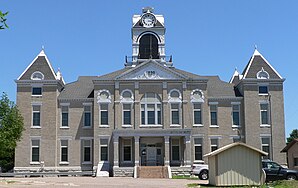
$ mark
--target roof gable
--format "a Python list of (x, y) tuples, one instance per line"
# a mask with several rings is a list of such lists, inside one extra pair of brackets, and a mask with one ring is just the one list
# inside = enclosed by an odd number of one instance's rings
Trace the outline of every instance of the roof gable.
[(46, 55), (44, 52), (44, 50), (41, 50), (41, 51), (30, 64), (25, 70), (19, 77), (17, 80), (31, 80), (31, 77), (33, 73), (38, 71), (44, 75), (44, 80), (57, 80), (57, 77)]
[[(283, 148), (281, 152), (287, 152), (291, 147), (297, 143), (298, 143), (298, 138), (291, 141), (291, 142), (287, 144), (285, 148)], [(298, 145), (297, 144), (297, 146), (298, 146)]]
[(244, 68), (243, 75), (243, 79), (252, 78), (257, 78), (257, 76), (258, 72), (263, 71), (267, 72), (269, 74), (269, 78), (272, 79), (282, 79), (282, 77), (280, 75), (270, 64), (256, 49), (254, 52), (254, 53), (245, 69)]
[(148, 60), (148, 61), (141, 64), (133, 68), (128, 70), (116, 77), (116, 80), (175, 80), (188, 79), (188, 77), (179, 73), (172, 69), (162, 65), (154, 60)]

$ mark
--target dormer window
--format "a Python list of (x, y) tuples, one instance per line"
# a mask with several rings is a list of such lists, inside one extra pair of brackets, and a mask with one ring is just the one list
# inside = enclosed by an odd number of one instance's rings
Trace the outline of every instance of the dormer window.
[(269, 79), (269, 75), (268, 72), (265, 71), (263, 67), (262, 68), (257, 74), (257, 79)]
[(41, 72), (38, 71), (34, 72), (31, 76), (31, 80), (44, 80), (44, 76)]

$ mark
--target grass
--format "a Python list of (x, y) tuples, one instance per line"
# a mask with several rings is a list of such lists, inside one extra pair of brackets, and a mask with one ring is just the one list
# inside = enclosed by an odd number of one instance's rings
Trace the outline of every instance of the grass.
[[(296, 180), (289, 181), (285, 180), (281, 180), (283, 181), (277, 181), (271, 182), (261, 186), (227, 186), (225, 187), (240, 188), (272, 188), (298, 188), (298, 181)], [(192, 187), (192, 188), (196, 187), (207, 188), (213, 188), (216, 186), (208, 185), (201, 185), (194, 183), (190, 184), (187, 184), (188, 187)]]
[(3, 179), (1, 180), (0, 181), (1, 182), (5, 182), (7, 184), (12, 184), (17, 182), (18, 181), (10, 180)]
[(194, 180), (198, 180), (198, 177), (192, 176), (173, 176), (172, 179), (183, 179)]

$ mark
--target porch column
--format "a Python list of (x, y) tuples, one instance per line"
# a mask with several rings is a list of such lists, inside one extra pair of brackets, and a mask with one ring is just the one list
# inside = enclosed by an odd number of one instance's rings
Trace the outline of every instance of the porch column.
[(114, 153), (114, 167), (119, 167), (119, 151), (118, 153), (119, 149), (119, 136), (115, 136), (113, 137)]
[(165, 156), (164, 160), (165, 166), (169, 166), (170, 164), (170, 148), (169, 144), (170, 146), (169, 141), (169, 136), (164, 136), (165, 144), (164, 142), (165, 146), (165, 150), (164, 153), (165, 151)]
[(184, 139), (184, 147), (185, 145), (184, 152), (184, 166), (190, 166), (191, 164), (191, 147), (190, 136), (185, 136)]
[(140, 137), (138, 136), (134, 136), (135, 144), (135, 166), (139, 166), (139, 160), (140, 162), (139, 155), (139, 143)]

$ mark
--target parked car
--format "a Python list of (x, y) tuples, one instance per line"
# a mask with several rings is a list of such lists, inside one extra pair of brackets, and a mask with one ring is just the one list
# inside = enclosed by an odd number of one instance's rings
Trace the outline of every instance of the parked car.
[(208, 171), (208, 165), (206, 164), (203, 163), (205, 162), (195, 162), (194, 164), (193, 162), (192, 169), (192, 174), (197, 176), (202, 180), (207, 180), (209, 178)]
[(282, 179), (293, 180), (297, 180), (298, 178), (298, 171), (296, 170), (292, 170), (285, 167), (277, 163), (270, 160), (263, 160), (262, 162), (262, 166), (266, 174), (266, 181), (280, 180)]

